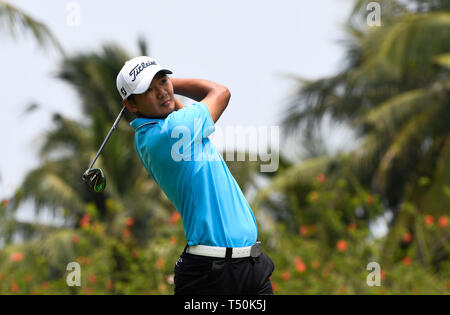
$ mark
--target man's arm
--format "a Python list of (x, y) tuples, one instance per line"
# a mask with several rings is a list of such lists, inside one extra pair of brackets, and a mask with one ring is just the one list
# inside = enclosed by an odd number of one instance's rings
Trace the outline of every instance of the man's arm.
[(229, 102), (231, 95), (227, 87), (221, 85), (211, 81), (200, 79), (171, 78), (175, 94), (177, 94), (188, 97), (198, 102), (205, 103), (209, 110), (212, 119), (215, 123), (223, 113)]

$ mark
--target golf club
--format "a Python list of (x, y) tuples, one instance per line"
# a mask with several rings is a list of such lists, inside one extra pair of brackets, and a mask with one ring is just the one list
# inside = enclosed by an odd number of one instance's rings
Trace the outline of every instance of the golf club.
[(113, 125), (99, 149), (97, 153), (86, 171), (82, 174), (82, 180), (89, 185), (94, 192), (99, 192), (103, 191), (106, 185), (106, 178), (103, 172), (100, 168), (92, 169), (92, 168), (99, 156), (105, 145), (111, 136), (116, 127), (123, 115), (126, 109), (125, 105), (120, 112)]

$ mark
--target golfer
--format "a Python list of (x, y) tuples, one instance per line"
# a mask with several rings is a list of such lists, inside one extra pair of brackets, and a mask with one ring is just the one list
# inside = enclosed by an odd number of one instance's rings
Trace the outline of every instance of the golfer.
[[(215, 130), (215, 124), (226, 108), (230, 99), (230, 92), (226, 87), (207, 80), (199, 79), (169, 78), (171, 71), (161, 67), (155, 59), (145, 56), (140, 56), (126, 62), (117, 77), (117, 88), (123, 100), (123, 105), (138, 118), (130, 123), (135, 132), (135, 148), (145, 168), (180, 213), (184, 228), (187, 244), (175, 266), (174, 274), (175, 294), (273, 294), (270, 279), (274, 266), (270, 258), (261, 251), (261, 243), (257, 241), (257, 228), (255, 218), (249, 205), (219, 152), (215, 148), (208, 138)], [(173, 94), (185, 96), (196, 101), (185, 107)]]

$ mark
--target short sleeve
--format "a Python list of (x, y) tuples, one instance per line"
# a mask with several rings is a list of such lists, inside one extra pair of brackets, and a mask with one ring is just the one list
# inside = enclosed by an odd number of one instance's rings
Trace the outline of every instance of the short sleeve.
[(188, 129), (192, 138), (197, 140), (209, 137), (215, 130), (215, 126), (210, 114), (208, 107), (204, 103), (196, 102), (181, 109), (177, 111), (172, 112), (167, 118), (167, 125), (169, 133), (185, 133)]

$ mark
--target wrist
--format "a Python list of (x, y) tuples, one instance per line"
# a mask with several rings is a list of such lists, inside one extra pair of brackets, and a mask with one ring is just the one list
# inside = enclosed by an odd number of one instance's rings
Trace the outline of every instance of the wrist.
[(196, 101), (200, 101), (210, 92), (211, 88), (208, 81), (199, 79), (177, 78), (171, 78), (172, 83), (174, 92), (176, 94), (190, 98)]

